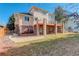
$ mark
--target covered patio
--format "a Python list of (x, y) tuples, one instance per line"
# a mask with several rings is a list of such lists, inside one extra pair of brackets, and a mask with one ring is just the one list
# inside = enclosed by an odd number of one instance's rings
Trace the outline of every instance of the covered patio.
[(45, 35), (44, 36), (48, 34), (52, 34), (63, 33), (64, 31), (64, 25), (62, 24), (56, 24), (58, 23), (52, 24), (47, 24), (47, 22), (44, 18), (43, 22), (41, 22), (41, 23), (37, 20), (35, 24), (27, 27), (24, 28), (26, 29), (22, 29), (26, 31), (23, 31), (23, 33), (19, 35), (23, 36), (21, 35), (26, 36), (33, 36), (37, 35), (37, 36), (41, 35)]
[(42, 35), (51, 34), (63, 33), (64, 31), (64, 25), (62, 24), (47, 24), (45, 19), (44, 21), (43, 19), (43, 23), (39, 23), (38, 20), (36, 24), (34, 24), (34, 28), (32, 29), (34, 29), (34, 33), (38, 35)]
[[(47, 24), (46, 27), (46, 34), (53, 34), (51, 33), (55, 34), (56, 32), (55, 33), (56, 29), (56, 24)], [(57, 33), (63, 33), (63, 25), (57, 24)], [(39, 28), (38, 31), (39, 29), (39, 34), (43, 34), (43, 30), (44, 32), (43, 27), (45, 25), (41, 24), (38, 24)], [(36, 34), (37, 28), (35, 23), (34, 28), (35, 30), (34, 31)]]

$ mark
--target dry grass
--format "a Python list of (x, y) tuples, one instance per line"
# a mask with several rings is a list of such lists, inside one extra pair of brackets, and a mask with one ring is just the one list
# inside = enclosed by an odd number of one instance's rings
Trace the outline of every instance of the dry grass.
[(29, 41), (25, 42), (16, 43), (17, 45), (17, 47), (21, 47), (25, 45), (29, 45), (29, 44), (41, 42), (54, 40), (63, 40), (63, 38), (65, 38), (69, 36), (70, 37), (74, 36), (72, 35), (68, 35), (71, 34), (76, 34), (74, 33), (61, 34), (60, 33), (56, 35), (54, 34), (50, 34), (46, 36), (42, 39), (38, 38), (38, 40)]
[(17, 47), (15, 48), (13, 48), (9, 50), (8, 51), (5, 55), (14, 55), (17, 56), (15, 55), (24, 56), (28, 56), (26, 55), (31, 56), (36, 56), (34, 55), (39, 56), (45, 56), (43, 55), (47, 56), (46, 55), (50, 56), (55, 55), (79, 55), (79, 39), (78, 41), (79, 37), (79, 34), (60, 34), (56, 35), (49, 35), (44, 38), (44, 39), (37, 41), (39, 40), (34, 41), (19, 43), (17, 43)]

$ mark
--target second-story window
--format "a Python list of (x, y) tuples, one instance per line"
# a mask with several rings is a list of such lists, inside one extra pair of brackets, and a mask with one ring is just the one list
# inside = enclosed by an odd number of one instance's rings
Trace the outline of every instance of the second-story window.
[(38, 17), (36, 17), (35, 20), (36, 22), (38, 19)]
[(29, 21), (29, 17), (27, 16), (25, 16), (24, 19), (25, 21)]

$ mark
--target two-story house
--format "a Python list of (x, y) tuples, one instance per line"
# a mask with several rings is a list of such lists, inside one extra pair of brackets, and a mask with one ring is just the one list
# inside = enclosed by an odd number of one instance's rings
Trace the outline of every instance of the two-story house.
[(65, 30), (71, 32), (79, 32), (79, 15), (75, 12), (76, 13), (72, 13), (69, 17), (69, 18), (66, 22), (64, 26), (65, 26)]
[(45, 34), (55, 33), (56, 27), (56, 25), (58, 29), (57, 32), (63, 32), (63, 27), (62, 29), (63, 25), (61, 24), (55, 24), (56, 20), (55, 22), (55, 18), (54, 14), (47, 13), (49, 12), (46, 10), (40, 9), (42, 8), (38, 8), (34, 6), (29, 10), (29, 13), (20, 13), (14, 14), (15, 22), (15, 32), (19, 34), (31, 34), (29, 35), (34, 34), (42, 34), (47, 33)]

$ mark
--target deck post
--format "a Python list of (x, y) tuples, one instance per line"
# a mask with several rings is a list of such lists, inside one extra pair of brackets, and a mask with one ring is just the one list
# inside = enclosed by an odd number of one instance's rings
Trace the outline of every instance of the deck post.
[(62, 33), (64, 33), (64, 23), (62, 23)]
[(39, 36), (39, 27), (38, 20), (37, 18), (36, 27), (37, 36)]
[(22, 28), (20, 24), (19, 29), (19, 34), (23, 33), (22, 32)]
[(55, 34), (57, 34), (57, 20), (55, 23)]
[(35, 36), (35, 27), (34, 24), (35, 26), (34, 22), (35, 18), (33, 16), (33, 31)]
[(46, 19), (43, 19), (43, 34), (45, 37), (47, 33), (46, 32), (46, 21), (47, 23)]
[(19, 16), (19, 20), (20, 18), (19, 23), (19, 35), (23, 34), (22, 33), (22, 19), (21, 18), (23, 17)]

